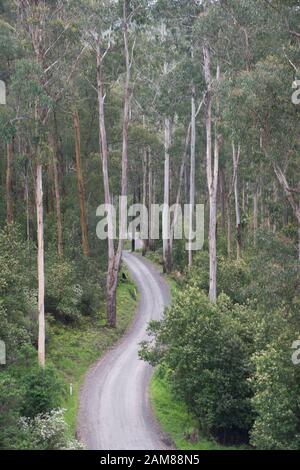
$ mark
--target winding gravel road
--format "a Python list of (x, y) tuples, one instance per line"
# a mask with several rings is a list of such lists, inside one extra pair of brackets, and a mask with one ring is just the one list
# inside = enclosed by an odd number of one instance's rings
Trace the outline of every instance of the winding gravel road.
[(161, 450), (169, 448), (168, 441), (160, 430), (151, 412), (148, 394), (148, 387), (152, 372), (151, 366), (138, 358), (139, 343), (147, 338), (146, 328), (149, 321), (161, 319), (165, 307), (170, 301), (170, 295), (168, 285), (152, 264), (140, 256), (125, 252), (123, 258), (140, 293), (140, 299), (135, 320), (131, 328), (115, 348), (109, 351), (92, 367), (87, 375), (80, 397), (80, 407), (78, 417), (78, 435), (82, 442), (91, 450)]

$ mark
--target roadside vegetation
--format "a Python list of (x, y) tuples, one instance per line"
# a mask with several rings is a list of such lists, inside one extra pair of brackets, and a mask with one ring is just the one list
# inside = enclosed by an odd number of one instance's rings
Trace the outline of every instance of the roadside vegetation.
[[(66, 259), (60, 260), (52, 252), (51, 263), (46, 266), (47, 280), (50, 287), (47, 294), (46, 310), (47, 314), (46, 339), (48, 358), (46, 369), (40, 369), (37, 362), (35, 346), (36, 336), (36, 322), (35, 318), (36, 292), (32, 287), (32, 280), (35, 275), (35, 266), (31, 264), (28, 254), (28, 246), (17, 229), (0, 232), (0, 279), (1, 301), (0, 305), (1, 337), (5, 340), (7, 351), (7, 365), (0, 366), (0, 448), (21, 449), (46, 449), (81, 448), (80, 444), (74, 439), (80, 386), (89, 367), (120, 338), (133, 319), (137, 301), (136, 289), (125, 270), (118, 287), (117, 306), (119, 318), (117, 329), (108, 328), (105, 319), (105, 306), (101, 274), (92, 260), (78, 260), (81, 269), (75, 272), (73, 263)], [(72, 391), (70, 396), (70, 383)]]
[[(300, 285), (298, 262), (295, 258), (295, 246), (283, 236), (275, 236), (263, 230), (256, 234), (255, 243), (249, 241), (242, 260), (237, 260), (223, 255), (220, 245), (218, 262), (219, 296), (216, 304), (211, 303), (208, 296), (209, 282), (207, 274), (208, 254), (205, 250), (195, 257), (193, 269), (186, 272), (162, 323), (152, 322), (149, 326), (150, 342), (143, 344), (141, 356), (159, 368), (152, 384), (152, 396), (154, 409), (163, 427), (173, 438), (180, 448), (187, 446), (185, 435), (200, 436), (226, 446), (249, 445), (258, 449), (296, 449), (300, 446), (297, 430), (299, 426), (298, 400), (300, 379), (300, 369), (292, 361), (292, 346), (295, 340), (300, 339), (300, 326), (298, 313)], [(203, 445), (201, 440), (194, 443), (196, 447)], [(178, 417), (172, 420), (172, 408)]]
[[(150, 324), (150, 343), (143, 345), (141, 357), (160, 368), (160, 394), (168, 393), (179, 407), (178, 421), (190, 419), (200, 439), (226, 446), (249, 445), (257, 449), (300, 449), (300, 348), (300, 322), (300, 11), (298, 0), (0, 0), (0, 352), (7, 351), (0, 356), (0, 449), (50, 449), (79, 447), (74, 436), (80, 384), (89, 365), (121, 336), (132, 318), (135, 302), (132, 284), (122, 276), (122, 250), (132, 245), (118, 234), (137, 234), (142, 221), (143, 254), (149, 254), (176, 283), (173, 294), (174, 301), (161, 324)], [(176, 210), (163, 213), (158, 227), (155, 221), (154, 203), (169, 208), (176, 203)], [(204, 250), (193, 251), (186, 239), (199, 238), (201, 244), (204, 229)], [(188, 215), (179, 234), (180, 211)], [(104, 203), (116, 209), (101, 214)], [(128, 207), (123, 206), (118, 196), (127, 197)], [(201, 209), (199, 217), (192, 213), (195, 206)], [(186, 439), (179, 434), (179, 445)]]

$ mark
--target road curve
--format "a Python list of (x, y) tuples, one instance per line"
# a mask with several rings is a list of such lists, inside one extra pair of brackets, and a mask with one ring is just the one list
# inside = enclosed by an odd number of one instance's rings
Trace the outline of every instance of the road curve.
[(87, 375), (80, 396), (80, 406), (78, 416), (78, 434), (79, 438), (89, 450), (161, 450), (169, 448), (167, 440), (160, 430), (152, 415), (148, 394), (148, 387), (152, 372), (151, 366), (138, 358), (139, 343), (147, 338), (146, 328), (149, 321), (161, 319), (165, 307), (170, 301), (170, 295), (168, 285), (152, 264), (140, 256), (125, 252), (123, 258), (140, 293), (140, 299), (134, 323), (128, 332), (118, 344), (104, 355), (90, 370)]

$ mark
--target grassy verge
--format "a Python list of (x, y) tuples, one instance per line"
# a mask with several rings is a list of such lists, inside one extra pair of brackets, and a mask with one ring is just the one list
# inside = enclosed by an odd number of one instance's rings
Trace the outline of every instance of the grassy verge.
[(163, 430), (172, 440), (175, 444), (178, 450), (239, 450), (235, 447), (225, 447), (199, 436), (196, 442), (190, 440), (187, 436), (196, 435), (194, 430), (197, 430), (197, 423), (194, 417), (188, 411), (186, 405), (182, 402), (174, 398), (167, 380), (156, 371), (152, 379), (150, 387), (150, 393), (151, 401), (154, 413)]
[[(76, 427), (76, 419), (79, 402), (79, 391), (85, 375), (89, 367), (122, 336), (130, 324), (133, 319), (137, 302), (137, 293), (134, 284), (130, 280), (120, 283), (117, 294), (117, 313), (118, 322), (116, 330), (105, 327), (105, 315), (103, 310), (96, 318), (85, 318), (77, 325), (72, 328), (61, 325), (56, 323), (51, 325), (49, 335), (48, 357), (58, 370), (66, 385), (67, 390), (63, 405), (66, 410), (65, 414), (65, 418), (70, 428), (70, 432), (74, 435)], [(74, 392), (70, 395), (70, 383)]]

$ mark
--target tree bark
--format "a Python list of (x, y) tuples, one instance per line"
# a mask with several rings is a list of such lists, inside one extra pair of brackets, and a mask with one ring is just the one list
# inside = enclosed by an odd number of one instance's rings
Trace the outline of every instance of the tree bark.
[(242, 244), (241, 221), (240, 213), (239, 198), (239, 193), (238, 170), (238, 166), (240, 158), (240, 146), (238, 146), (238, 150), (236, 151), (235, 145), (233, 142), (232, 146), (233, 152), (233, 163), (235, 175), (234, 184), (235, 209), (236, 219), (236, 226), (237, 248), (237, 259), (240, 259), (241, 255)]
[(61, 203), (60, 195), (59, 180), (58, 174), (57, 153), (57, 146), (53, 137), (54, 136), (50, 136), (49, 141), (52, 151), (53, 178), (54, 183), (55, 203), (56, 220), (57, 236), (57, 251), (59, 256), (63, 256), (63, 243), (62, 226)]
[(154, 239), (153, 241), (151, 237), (152, 229), (152, 213), (153, 195), (154, 194), (153, 187), (153, 177), (152, 156), (151, 151), (149, 148), (148, 174), (148, 188), (149, 208), (148, 213), (149, 219), (148, 223), (149, 229), (149, 249), (153, 251), (153, 245)]
[[(206, 160), (207, 178), (209, 198), (209, 211), (210, 215), (209, 226), (209, 254), (210, 262), (209, 285), (209, 294), (211, 302), (216, 303), (217, 299), (217, 260), (216, 239), (217, 217), (217, 197), (218, 179), (219, 157), (219, 147), (220, 143), (219, 139), (217, 126), (216, 125), (214, 144), (214, 162), (212, 162), (212, 87), (210, 45), (205, 41), (203, 46), (204, 68), (204, 75), (207, 88), (206, 99)], [(219, 79), (219, 68), (218, 66), (217, 79)]]
[[(170, 158), (171, 134), (171, 123), (168, 117), (165, 120), (165, 151), (164, 174), (164, 205), (169, 208), (170, 198)], [(163, 257), (164, 273), (170, 273), (172, 269), (171, 246), (170, 233), (168, 233), (166, 238), (163, 241)], [(165, 219), (165, 213), (164, 216), (164, 223), (166, 227), (169, 221)]]
[(13, 211), (13, 207), (12, 186), (12, 173), (13, 151), (13, 142), (11, 142), (7, 144), (7, 157), (6, 178), (6, 196), (7, 218), (7, 224), (10, 225), (12, 224), (14, 220)]
[(257, 230), (258, 228), (258, 186), (256, 183), (253, 197), (253, 224), (254, 242), (255, 242)]
[(225, 178), (224, 169), (222, 168), (219, 173), (219, 178), (220, 194), (221, 202), (220, 200), (221, 206), (221, 224), (223, 232), (224, 233), (225, 233), (226, 221), (226, 211), (225, 192)]
[[(192, 86), (191, 109), (191, 141), (190, 164), (190, 198), (189, 202), (190, 206), (189, 215), (189, 239), (190, 243), (192, 242), (193, 226), (193, 218), (195, 202), (195, 178), (196, 156), (196, 117), (195, 94), (196, 90), (194, 85)], [(188, 255), (188, 263), (190, 269), (192, 267), (193, 259), (193, 251), (189, 248)]]
[(230, 258), (231, 255), (231, 211), (230, 198), (228, 198), (227, 201), (227, 253)]
[(42, 173), (42, 167), (41, 163), (37, 163), (36, 168), (36, 198), (37, 220), (38, 257), (38, 326), (38, 359), (41, 367), (45, 367), (45, 316), (44, 303), (45, 289), (44, 266), (44, 233), (43, 210), (43, 196)]
[(80, 122), (78, 112), (75, 107), (72, 111), (73, 123), (75, 134), (75, 154), (76, 170), (78, 191), (80, 207), (80, 220), (82, 240), (82, 245), (83, 253), (85, 257), (89, 257), (90, 251), (89, 247), (88, 232), (87, 217), (86, 213), (85, 192), (85, 188), (82, 169), (81, 162), (81, 143)]
[[(98, 102), (99, 124), (99, 143), (102, 165), (104, 193), (105, 203), (111, 205), (111, 198), (109, 182), (108, 159), (108, 149), (105, 119), (104, 100), (103, 67), (103, 58), (99, 35), (95, 34), (95, 38), (97, 69), (97, 86)], [(115, 253), (114, 241), (109, 236), (108, 241), (108, 267), (106, 284), (107, 290), (107, 322), (110, 327), (116, 327), (116, 298), (118, 279), (118, 274), (120, 266), (124, 241), (122, 237), (125, 233), (126, 229), (125, 224), (125, 215), (124, 211), (120, 210), (120, 234), (118, 246)], [(121, 189), (121, 196), (127, 196), (128, 151), (128, 134), (130, 107), (130, 92), (129, 88), (130, 82), (130, 71), (131, 67), (129, 55), (128, 42), (128, 23), (127, 0), (123, 0), (123, 19), (124, 29), (123, 33), (124, 43), (124, 52), (126, 71), (124, 89), (124, 105), (123, 120), (122, 143), (122, 166)], [(108, 213), (107, 220), (109, 231), (113, 232), (113, 223), (112, 214)]]

